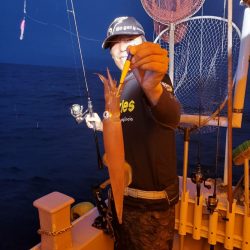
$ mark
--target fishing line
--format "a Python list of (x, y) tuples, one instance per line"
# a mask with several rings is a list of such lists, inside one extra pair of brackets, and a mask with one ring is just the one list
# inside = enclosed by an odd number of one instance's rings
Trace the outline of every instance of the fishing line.
[[(198, 134), (197, 153), (196, 157), (197, 162), (196, 167), (196, 172), (200, 172), (202, 171), (201, 162), (201, 128), (200, 130), (201, 123), (202, 105), (202, 101), (203, 83), (202, 73), (203, 65), (203, 48), (202, 44), (203, 38), (203, 19), (201, 23), (200, 36), (200, 52), (199, 69), (199, 73), (200, 75), (198, 83), (199, 100), (198, 111), (199, 109), (198, 114), (199, 114), (198, 119)], [(202, 15), (203, 17), (203, 5), (201, 8)], [(199, 196), (198, 197), (199, 199)]]
[[(57, 29), (64, 31), (66, 33), (68, 33), (73, 36), (77, 36), (76, 33), (74, 33), (71, 29), (69, 30), (62, 26), (54, 23), (50, 24), (52, 23), (45, 22), (32, 17), (30, 15), (26, 14), (26, 20), (28, 19), (36, 23), (46, 26), (52, 26), (56, 28)], [(81, 35), (79, 35), (79, 38), (84, 40), (87, 41), (93, 42), (97, 42), (101, 44), (102, 42), (102, 41), (95, 38), (83, 36)]]
[[(74, 57), (73, 55), (74, 61), (74, 66), (76, 77), (77, 83), (78, 81), (78, 86), (79, 96), (80, 96), (82, 100), (83, 98), (83, 97), (80, 84), (80, 79), (79, 74), (77, 68), (76, 56), (74, 43), (73, 38), (73, 34), (76, 35), (76, 34), (72, 32), (71, 26), (70, 15), (69, 17), (70, 13), (70, 12), (67, 11), (67, 15), (69, 26), (70, 31), (69, 29), (71, 44), (73, 53)], [(67, 0), (66, 3), (67, 10), (69, 9)]]
[(217, 132), (216, 145), (216, 151), (215, 166), (215, 181), (218, 177), (218, 163), (219, 153), (219, 149), (220, 133), (220, 113), (219, 111), (218, 118)]
[[(66, 33), (68, 33), (73, 36), (76, 36), (76, 33), (72, 32), (72, 30), (68, 30), (62, 26), (61, 26), (57, 24), (52, 24), (53, 26), (65, 32)], [(102, 41), (94, 38), (82, 36), (83, 35), (79, 35), (79, 38), (87, 41), (94, 42), (102, 43)]]
[(33, 22), (43, 25), (47, 26), (51, 24), (47, 23), (49, 22), (45, 22), (32, 17), (30, 15), (26, 14), (26, 18), (33, 21)]
[(90, 97), (88, 85), (87, 81), (86, 72), (84, 64), (82, 51), (79, 37), (78, 27), (76, 19), (74, 7), (73, 0), (70, 0), (71, 4), (71, 11), (68, 7), (68, 5), (67, 0), (66, 0), (67, 10), (68, 12), (72, 14), (74, 22), (76, 34), (77, 39), (77, 43), (80, 56), (81, 64), (82, 71), (84, 79), (86, 91), (89, 99), (89, 97)]
[[(201, 76), (202, 76), (203, 60), (203, 48), (202, 44), (203, 36), (203, 19), (201, 23), (200, 38), (200, 60), (199, 67), (200, 65), (199, 71), (200, 77), (199, 78), (199, 82), (198, 86), (200, 94), (199, 95), (199, 118), (198, 125), (200, 128), (201, 122), (201, 112), (202, 102), (201, 102), (203, 86), (202, 85), (203, 78)], [(198, 129), (198, 139), (197, 156), (197, 166), (200, 166), (200, 159), (201, 141), (201, 131), (202, 130)], [(203, 5), (202, 7), (202, 15), (203, 13)]]

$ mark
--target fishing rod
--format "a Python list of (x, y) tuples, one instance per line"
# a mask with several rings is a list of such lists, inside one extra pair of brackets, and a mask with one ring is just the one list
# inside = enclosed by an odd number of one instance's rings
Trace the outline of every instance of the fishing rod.
[[(87, 110), (83, 113), (83, 106), (76, 104), (72, 105), (71, 109), (71, 113), (78, 123), (80, 123), (85, 120), (87, 113), (92, 117), (93, 117), (94, 112), (89, 90), (87, 81), (86, 72), (83, 60), (83, 56), (80, 41), (79, 35), (77, 22), (75, 12), (73, 0), (70, 0), (71, 5), (71, 9), (69, 11), (68, 5), (66, 0), (67, 10), (67, 12), (72, 14), (74, 21), (74, 22), (76, 33), (78, 48), (80, 56), (81, 63), (81, 67), (84, 79), (86, 91), (87, 92), (88, 106)], [(93, 128), (94, 137), (96, 149), (98, 167), (103, 170), (103, 164), (100, 152), (95, 122), (92, 122)]]
[[(71, 1), (71, 9), (68, 8), (68, 0), (66, 0), (67, 12), (72, 14), (74, 21), (75, 28), (76, 32), (77, 42), (80, 55), (82, 72), (83, 74), (88, 101), (88, 106), (87, 110), (83, 113), (83, 106), (79, 105), (80, 104), (75, 104), (71, 106), (71, 112), (72, 116), (76, 119), (76, 121), (78, 124), (84, 121), (86, 117), (87, 113), (92, 117), (94, 113), (93, 108), (92, 102), (90, 96), (87, 80), (86, 76), (86, 72), (83, 60), (82, 50), (81, 47), (79, 35), (77, 22), (76, 19), (74, 7), (73, 0), (69, 0)], [(100, 152), (95, 122), (92, 123), (93, 127), (94, 137), (96, 149), (97, 157), (97, 162), (100, 169), (101, 169), (103, 168), (103, 164)], [(26, 0), (24, 0), (23, 13), (23, 18), (20, 24), (20, 35), (19, 39), (22, 40), (24, 39), (24, 36), (26, 21), (27, 12), (26, 7), (27, 5)], [(34, 21), (38, 22), (37, 20)]]

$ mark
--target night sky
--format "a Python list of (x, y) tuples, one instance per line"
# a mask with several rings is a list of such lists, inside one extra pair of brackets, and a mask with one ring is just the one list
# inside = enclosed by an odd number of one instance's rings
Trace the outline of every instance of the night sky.
[[(76, 36), (70, 34), (70, 30), (75, 33), (72, 14), (70, 14), (71, 27), (69, 24), (66, 5), (66, 0), (27, 0), (27, 14), (24, 40), (19, 41), (20, 31), (20, 23), (23, 17), (23, 1), (18, 0), (10, 1), (4, 0), (1, 5), (2, 13), (0, 17), (0, 62), (27, 64), (70, 66), (74, 66), (74, 57), (79, 65), (80, 61), (78, 56)], [(110, 23), (116, 16), (127, 15), (135, 16), (145, 26), (151, 28), (150, 32), (152, 35), (152, 22), (142, 7), (140, 1), (132, 0), (114, 0), (102, 1), (98, 0), (84, 1), (75, 0), (74, 4), (83, 55), (84, 59), (84, 63), (87, 68), (106, 67), (110, 57), (108, 51), (102, 50), (101, 46), (102, 42), (105, 37), (107, 28)]]
[[(1, 0), (0, 30), (0, 63), (34, 64), (39, 65), (66, 66), (74, 67), (75, 61), (78, 66), (80, 65), (79, 52), (77, 46), (76, 36), (69, 33), (75, 33), (72, 15), (70, 17), (71, 27), (69, 24), (66, 5), (66, 0), (27, 0), (27, 13), (24, 40), (19, 41), (20, 31), (20, 24), (23, 17), (23, 8), (24, 2), (21, 0)], [(107, 28), (110, 23), (115, 17), (124, 15), (135, 16), (142, 24), (146, 31), (148, 40), (153, 40), (153, 22), (142, 7), (141, 1), (137, 0), (93, 0), (89, 1), (85, 0), (74, 0), (75, 10), (79, 32), (85, 67), (91, 69), (104, 69), (112, 62), (108, 51), (102, 50), (101, 46), (102, 42), (105, 37)], [(204, 14), (215, 14), (221, 16), (223, 15), (223, 1), (207, 0), (204, 5)], [(239, 1), (234, 0), (234, 20), (240, 29), (242, 24), (242, 15), (244, 8), (239, 5)]]

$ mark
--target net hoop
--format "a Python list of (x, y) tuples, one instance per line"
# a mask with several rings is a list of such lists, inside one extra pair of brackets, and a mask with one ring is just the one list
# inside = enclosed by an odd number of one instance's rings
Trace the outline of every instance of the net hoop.
[[(187, 18), (175, 23), (175, 26), (177, 26), (186, 22), (197, 19), (202, 19), (200, 18), (207, 19), (215, 19), (227, 22), (227, 19), (221, 17), (213, 16), (197, 16), (193, 17)], [(164, 37), (167, 35), (163, 33), (167, 32), (169, 29), (169, 24), (166, 24), (165, 27), (165, 29), (162, 29), (161, 34), (159, 33), (157, 37), (156, 39), (155, 37), (154, 43), (158, 43), (161, 38), (162, 40), (162, 36)], [(241, 36), (241, 32), (240, 30), (235, 23), (232, 23), (233, 28), (237, 31), (238, 35)], [(169, 41), (164, 41), (167, 42)], [(164, 25), (163, 23), (162, 25)], [(166, 40), (165, 38), (164, 40)]]
[[(211, 16), (204, 16), (200, 17), (196, 16), (182, 21), (176, 26), (184, 24), (187, 28), (182, 36), (181, 40), (175, 43), (174, 50), (174, 89), (175, 95), (182, 105), (182, 117), (181, 122), (189, 126), (193, 126), (199, 129), (203, 127), (204, 133), (209, 132), (209, 128), (204, 128), (207, 126), (218, 126), (218, 117), (226, 114), (225, 107), (228, 98), (227, 93), (227, 27), (228, 23), (226, 18)], [(233, 51), (234, 67), (233, 74), (236, 75), (239, 51), (241, 33), (238, 27), (233, 22), (233, 34), (234, 38)], [(165, 39), (168, 38), (169, 29), (167, 28), (158, 38), (156, 42), (160, 43), (164, 48), (169, 49), (170, 43)]]

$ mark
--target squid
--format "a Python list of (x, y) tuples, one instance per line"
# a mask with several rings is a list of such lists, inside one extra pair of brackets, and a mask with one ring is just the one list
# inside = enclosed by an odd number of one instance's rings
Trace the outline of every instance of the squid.
[(123, 137), (122, 128), (120, 117), (120, 101), (121, 85), (117, 86), (116, 80), (113, 80), (108, 69), (107, 70), (107, 78), (100, 74), (98, 74), (99, 78), (103, 82), (104, 86), (105, 108), (103, 123), (103, 133), (104, 147), (105, 153), (103, 159), (105, 164), (108, 168), (109, 175), (115, 206), (118, 221), (121, 225), (122, 222), (123, 204), (124, 191), (125, 187), (131, 183), (132, 177), (131, 168), (128, 163), (125, 162), (124, 145)]

